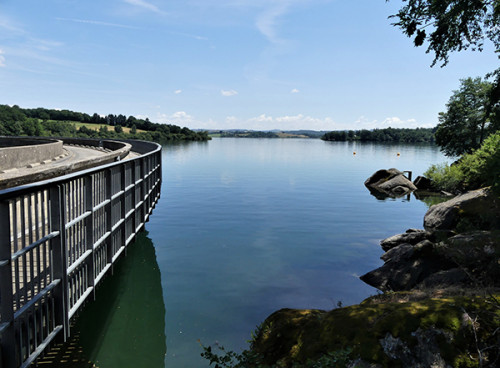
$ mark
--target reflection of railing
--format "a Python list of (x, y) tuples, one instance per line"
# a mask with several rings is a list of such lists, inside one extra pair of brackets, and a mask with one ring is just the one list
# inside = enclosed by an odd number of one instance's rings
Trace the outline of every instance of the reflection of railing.
[(130, 141), (133, 151), (141, 153), (138, 157), (105, 165), (46, 181), (0, 191), (0, 367), (27, 367), (46, 349), (56, 336), (64, 341), (69, 334), (69, 322), (88, 297), (94, 294), (96, 285), (113, 268), (113, 264), (144, 225), (160, 196), (161, 174), (161, 147), (154, 143)]

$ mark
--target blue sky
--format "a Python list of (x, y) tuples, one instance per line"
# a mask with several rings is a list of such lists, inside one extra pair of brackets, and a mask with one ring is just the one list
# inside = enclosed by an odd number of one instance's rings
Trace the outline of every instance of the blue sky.
[(460, 78), (482, 76), (498, 67), (499, 60), (489, 44), (482, 53), (464, 52), (452, 55), (448, 66), (429, 68), (433, 58), (422, 48), (417, 48), (386, 18), (400, 7), (402, 1), (367, 0), (85, 0), (0, 0), (0, 103), (25, 107), (62, 108), (89, 113), (134, 115), (158, 122), (168, 122), (191, 128), (216, 129), (242, 128), (263, 130), (278, 129), (286, 130), (301, 129), (327, 130), (393, 127), (431, 127), (436, 125), (438, 112), (443, 111), (452, 91), (458, 88)]

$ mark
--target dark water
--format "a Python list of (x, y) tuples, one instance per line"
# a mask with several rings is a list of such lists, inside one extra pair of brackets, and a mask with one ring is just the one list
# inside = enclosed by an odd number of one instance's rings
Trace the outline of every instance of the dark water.
[(413, 227), (421, 228), (427, 206), (413, 196), (409, 198), (380, 200), (369, 194), (363, 183), (375, 170), (392, 167), (413, 171), (413, 177), (422, 174), (430, 164), (446, 161), (434, 146), (363, 144), (286, 139), (216, 139), (210, 142), (165, 146), (163, 150), (163, 180), (162, 197), (146, 227), (148, 234), (142, 234), (111, 279), (101, 287), (97, 302), (87, 307), (78, 322), (77, 329), (84, 352), (98, 367), (206, 367), (207, 363), (200, 358), (199, 340), (206, 345), (218, 342), (231, 349), (245, 349), (252, 330), (274, 311), (283, 307), (332, 309), (340, 301), (345, 305), (359, 302), (377, 291), (358, 280), (358, 276), (381, 265), (379, 240)]

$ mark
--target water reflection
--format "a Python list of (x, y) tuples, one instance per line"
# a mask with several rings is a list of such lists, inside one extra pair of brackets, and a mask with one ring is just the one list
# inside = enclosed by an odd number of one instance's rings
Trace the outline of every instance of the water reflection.
[(164, 367), (164, 360), (166, 353), (165, 320), (165, 308), (161, 283), (161, 274), (157, 263), (154, 245), (146, 232), (141, 232), (137, 237), (135, 242), (128, 247), (128, 254), (115, 265), (113, 276), (107, 277), (97, 289), (95, 301), (88, 304), (81, 313), (71, 331), (72, 335), (70, 340), (61, 350), (61, 356), (52, 358), (48, 365), (59, 367), (98, 367), (102, 368), (113, 367)]

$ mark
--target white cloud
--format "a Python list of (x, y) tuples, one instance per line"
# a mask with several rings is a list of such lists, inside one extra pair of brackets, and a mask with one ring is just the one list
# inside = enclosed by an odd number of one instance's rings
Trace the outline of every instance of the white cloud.
[(317, 130), (333, 130), (337, 129), (337, 125), (331, 117), (318, 118), (302, 115), (304, 114), (279, 116), (275, 117), (265, 114), (258, 115), (259, 116), (247, 119), (238, 119), (235, 117), (226, 118), (225, 125), (222, 129), (237, 128), (257, 130), (272, 130), (276, 129), (281, 130), (298, 130), (302, 129)]
[(166, 14), (155, 5), (150, 3), (143, 0), (124, 0), (124, 2), (129, 4), (135, 6), (151, 11), (158, 14)]
[(385, 119), (382, 123), (382, 125), (389, 127), (407, 127), (416, 123), (416, 120), (414, 119), (403, 120), (398, 117), (390, 117)]
[(364, 129), (368, 129), (368, 130), (377, 128), (381, 129), (390, 127), (395, 128), (416, 128), (418, 127), (431, 128), (435, 125), (431, 124), (425, 124), (419, 123), (416, 119), (412, 118), (408, 119), (402, 119), (398, 117), (388, 117), (381, 121), (374, 119), (371, 120), (366, 118), (365, 116), (362, 116), (351, 125), (348, 129), (357, 130)]
[(277, 35), (276, 29), (276, 25), (278, 18), (282, 16), (286, 12), (289, 7), (290, 3), (287, 1), (278, 1), (273, 3), (273, 6), (267, 8), (257, 17), (256, 24), (257, 29), (272, 43), (280, 43), (281, 41)]
[(192, 116), (188, 114), (184, 111), (179, 111), (177, 112), (176, 112), (170, 116), (172, 119), (179, 120), (192, 120)]
[(238, 94), (238, 92), (232, 89), (230, 90), (221, 90), (221, 95), (227, 97), (233, 96)]
[(180, 89), (177, 90), (176, 91), (175, 89), (174, 94), (178, 94), (182, 93), (182, 90)]
[(299, 93), (300, 91), (297, 89), (295, 88), (291, 90), (290, 93), (295, 94), (295, 93)]
[(338, 123), (331, 117), (315, 117), (303, 114), (274, 116), (266, 114), (261, 114), (257, 116), (248, 118), (243, 118), (233, 115), (227, 116), (222, 120), (217, 121), (211, 118), (205, 119), (201, 119), (194, 116), (185, 111), (178, 111), (171, 113), (160, 113), (151, 121), (162, 123), (169, 123), (194, 129), (244, 129), (265, 131), (272, 130), (311, 130), (322, 131), (345, 130), (355, 130), (393, 127), (398, 128), (432, 127), (433, 126), (420, 124), (414, 119), (408, 119), (404, 120), (397, 117), (389, 117), (381, 121), (368, 119), (362, 116), (354, 122), (346, 123)]
[(5, 63), (5, 57), (3, 55), (4, 53), (2, 49), (0, 49), (0, 67), (4, 67), (6, 66)]

